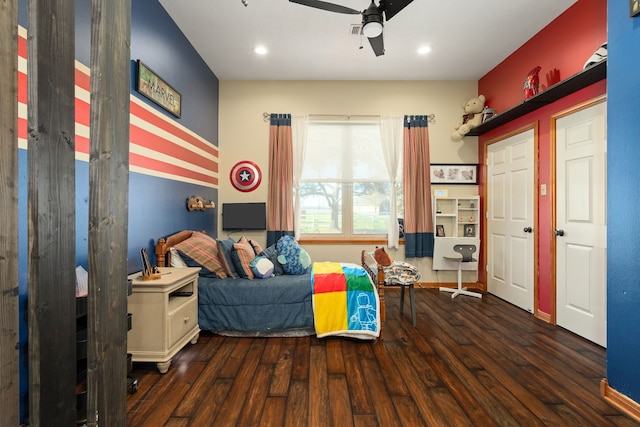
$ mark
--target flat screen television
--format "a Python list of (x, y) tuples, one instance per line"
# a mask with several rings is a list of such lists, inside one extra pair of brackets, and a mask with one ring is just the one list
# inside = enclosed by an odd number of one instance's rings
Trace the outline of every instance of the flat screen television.
[(266, 203), (262, 202), (255, 203), (222, 203), (222, 230), (266, 230)]

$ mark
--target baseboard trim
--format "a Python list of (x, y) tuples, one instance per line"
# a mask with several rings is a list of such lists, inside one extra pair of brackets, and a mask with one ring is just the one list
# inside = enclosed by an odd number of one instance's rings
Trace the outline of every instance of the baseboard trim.
[(600, 389), (600, 394), (606, 401), (638, 422), (640, 422), (640, 404), (634, 401), (621, 393), (610, 387), (606, 378), (601, 380)]
[(551, 315), (547, 313), (541, 312), (543, 311), (538, 310), (535, 315), (535, 317), (547, 323), (551, 323)]
[[(418, 288), (437, 289), (441, 287), (453, 288), (457, 288), (458, 285), (457, 282), (416, 282), (415, 287)], [(482, 290), (482, 289), (477, 282), (469, 283), (464, 283), (463, 281), (463, 286), (471, 289), (475, 289)]]

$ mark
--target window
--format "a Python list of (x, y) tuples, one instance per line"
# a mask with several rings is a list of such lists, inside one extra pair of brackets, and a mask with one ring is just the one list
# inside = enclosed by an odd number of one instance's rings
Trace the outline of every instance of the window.
[[(378, 122), (309, 122), (305, 157), (300, 186), (300, 233), (306, 237), (361, 238), (366, 236), (379, 238), (387, 235), (389, 223), (391, 183), (389, 179), (383, 155)], [(402, 200), (398, 200), (400, 208), (397, 212), (402, 212)], [(402, 192), (400, 187), (399, 196)]]

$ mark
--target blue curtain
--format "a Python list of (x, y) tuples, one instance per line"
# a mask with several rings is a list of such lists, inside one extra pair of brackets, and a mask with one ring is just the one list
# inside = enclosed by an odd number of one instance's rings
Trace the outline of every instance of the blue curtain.
[(424, 115), (405, 116), (403, 136), (404, 152), (403, 156), (404, 168), (403, 174), (404, 178), (404, 218), (405, 258), (433, 257), (434, 239), (430, 178), (429, 173), (430, 168), (428, 122), (428, 116)]

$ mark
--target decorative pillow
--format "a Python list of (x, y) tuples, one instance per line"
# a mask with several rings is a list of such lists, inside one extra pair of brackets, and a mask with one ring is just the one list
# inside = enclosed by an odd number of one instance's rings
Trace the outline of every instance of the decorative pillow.
[(204, 233), (194, 231), (191, 237), (175, 245), (174, 248), (178, 250), (182, 256), (185, 262), (189, 266), (198, 266), (203, 268), (202, 274), (212, 273), (221, 278), (226, 278), (227, 274), (220, 260), (218, 248), (215, 240)]
[(274, 275), (281, 275), (285, 274), (282, 264), (278, 260), (278, 254), (275, 243), (265, 249), (257, 255), (261, 255), (269, 259), (273, 263), (274, 267)]
[(253, 249), (246, 238), (243, 236), (240, 241), (234, 244), (234, 251), (231, 253), (234, 265), (240, 277), (244, 278), (253, 279), (254, 275), (250, 265), (251, 261), (255, 258), (255, 253)]
[(218, 247), (220, 252), (220, 259), (225, 262), (223, 266), (226, 271), (228, 267), (227, 273), (230, 278), (236, 278), (240, 277), (235, 267), (232, 256), (232, 252), (235, 250), (233, 246), (235, 242), (232, 238), (229, 238), (225, 240), (217, 240)]
[(264, 251), (263, 250), (259, 243), (254, 240), (250, 239), (248, 239), (248, 241), (254, 250), (254, 251), (257, 256), (259, 254)]
[(273, 275), (274, 269), (274, 264), (266, 257), (261, 255), (256, 257), (251, 261), (250, 266), (253, 272), (255, 277), (260, 279), (269, 277)]
[(304, 274), (309, 266), (311, 265), (311, 259), (308, 253), (300, 247), (298, 243), (293, 236), (285, 235), (280, 238), (276, 244), (278, 255), (278, 260), (283, 266), (285, 274), (294, 275)]
[(170, 248), (170, 265), (171, 267), (182, 268), (188, 267), (188, 266), (175, 248)]
[(374, 252), (374, 258), (377, 263), (383, 266), (389, 266), (392, 264), (392, 260), (388, 253), (385, 251), (384, 247), (381, 248), (377, 247), (376, 248)]

